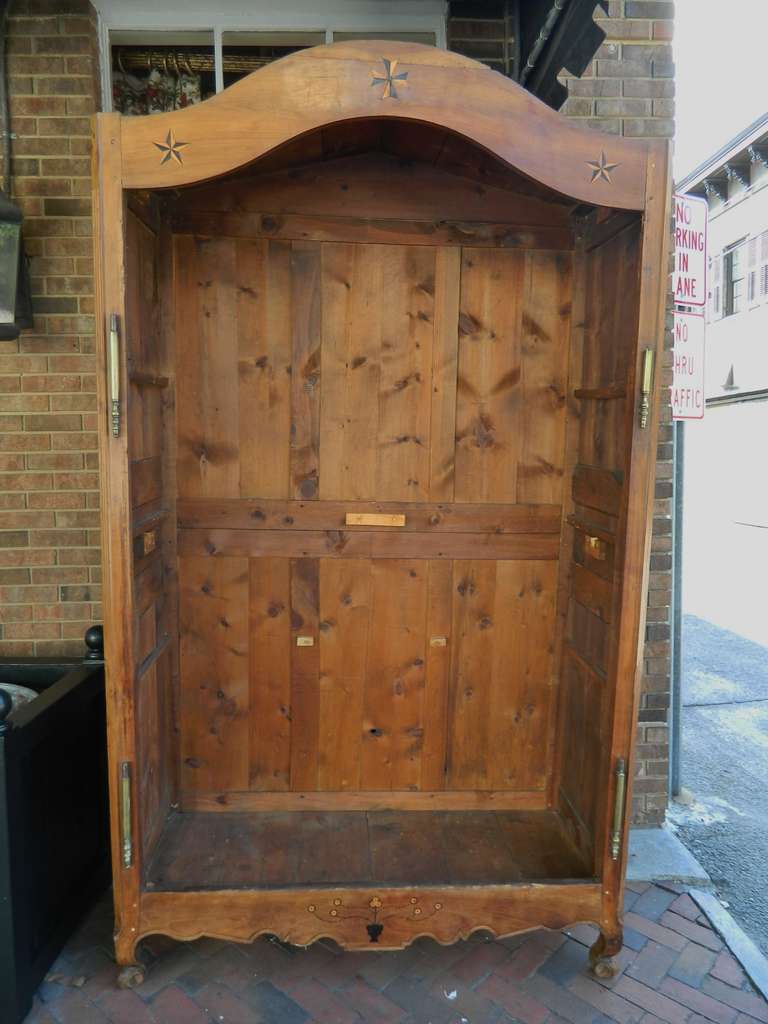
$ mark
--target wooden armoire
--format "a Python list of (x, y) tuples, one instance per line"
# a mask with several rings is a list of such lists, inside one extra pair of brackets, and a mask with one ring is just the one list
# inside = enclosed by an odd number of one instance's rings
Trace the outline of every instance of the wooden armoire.
[(646, 591), (666, 273), (668, 156), (667, 143), (625, 140), (580, 128), (482, 64), (434, 48), (379, 40), (311, 48), (269, 65), (197, 107), (148, 118), (97, 115), (95, 153), (104, 584), (117, 957), (124, 986), (142, 981), (137, 945), (149, 934), (249, 941), (266, 932), (300, 945), (327, 936), (349, 949), (399, 948), (424, 935), (448, 944), (481, 928), (498, 935), (588, 921), (600, 926), (592, 968), (607, 975), (621, 942), (620, 914)]

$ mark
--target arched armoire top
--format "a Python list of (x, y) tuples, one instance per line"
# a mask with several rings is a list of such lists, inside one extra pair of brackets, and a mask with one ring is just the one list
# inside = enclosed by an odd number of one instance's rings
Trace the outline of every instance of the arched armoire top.
[(546, 106), (514, 82), (474, 60), (424, 45), (380, 40), (340, 43), (303, 50), (265, 66), (206, 102), (184, 110), (145, 117), (99, 115), (99, 119), (115, 118), (120, 124), (122, 188), (154, 188), (182, 186), (223, 176), (253, 161), (293, 138), (331, 124), (370, 117), (421, 121), (460, 134), (534, 180), (579, 201), (621, 209), (645, 208), (647, 167), (657, 148), (667, 144), (624, 139), (583, 128)]

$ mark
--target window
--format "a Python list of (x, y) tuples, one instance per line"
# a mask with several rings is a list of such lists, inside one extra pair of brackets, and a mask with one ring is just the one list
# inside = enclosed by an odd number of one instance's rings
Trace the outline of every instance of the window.
[(723, 316), (729, 316), (740, 312), (743, 308), (745, 275), (744, 262), (744, 243), (739, 241), (723, 252)]
[(764, 230), (760, 236), (760, 296), (761, 300), (768, 298), (768, 230)]
[(719, 318), (720, 314), (721, 300), (721, 257), (718, 255), (714, 257), (713, 279), (714, 283), (712, 298), (712, 315), (713, 319)]
[(369, 39), (414, 41), (446, 48), (446, 5), (444, 0), (410, 0), (396, 4), (374, 4), (367, 0), (294, 0), (281, 5), (225, 0), (206, 5), (175, 0), (153, 6), (127, 4), (122, 0), (99, 0), (103, 84), (106, 105), (127, 115), (162, 112), (194, 104), (230, 86), (245, 75), (274, 60), (300, 49), (339, 40)]
[(749, 239), (748, 248), (748, 263), (747, 286), (747, 300), (750, 308), (756, 303), (757, 297), (757, 280), (758, 274), (757, 270), (758, 254), (758, 237), (753, 237)]

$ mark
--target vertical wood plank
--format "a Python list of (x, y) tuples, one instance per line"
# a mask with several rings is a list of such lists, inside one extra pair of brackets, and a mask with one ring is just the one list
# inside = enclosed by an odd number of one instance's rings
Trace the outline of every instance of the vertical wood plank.
[(531, 252), (526, 255), (525, 287), (522, 318), (522, 439), (518, 477), (517, 500), (522, 503), (561, 503), (564, 483), (565, 416), (571, 304), (572, 256), (564, 253)]
[(426, 649), (426, 671), (423, 716), (423, 742), (420, 789), (427, 791), (437, 791), (445, 788), (448, 722), (448, 706), (452, 644), (452, 592), (453, 566), (450, 560), (431, 560), (428, 565), (428, 597), (425, 645)]
[(291, 321), (292, 343), (290, 469), (291, 497), (306, 499), (317, 498), (319, 481), (319, 446), (321, 367), (321, 244), (314, 242), (293, 242), (291, 257)]
[(426, 561), (383, 559), (372, 562), (372, 609), (365, 690), (361, 785), (364, 790), (419, 789), (423, 730), (422, 717), (425, 670), (424, 631), (426, 619)]
[(381, 265), (376, 246), (328, 243), (322, 245), (323, 275), (322, 296), (323, 380), (321, 401), (320, 456), (321, 475), (320, 494), (321, 499), (355, 500), (376, 497), (376, 445), (379, 415), (379, 401), (381, 314)]
[[(290, 634), (291, 686), (290, 711), (290, 789), (298, 791), (315, 790), (317, 783), (318, 752), (319, 678), (319, 572), (317, 559), (304, 558), (291, 560), (290, 565), (291, 585)], [(313, 646), (299, 646), (296, 641), (299, 636), (313, 638)]]
[(289, 497), (290, 406), (291, 392), (291, 243), (271, 240), (238, 239), (235, 244), (237, 257), (236, 298), (237, 310), (239, 422), (239, 495), (243, 497)]
[(553, 656), (557, 562), (501, 561), (497, 564), (496, 618), (504, 627), (496, 631), (489, 707), (488, 788), (508, 790), (536, 790), (545, 788), (550, 763), (549, 732), (555, 682)]
[(381, 290), (377, 297), (381, 329), (380, 344), (379, 412), (376, 458), (375, 496), (379, 500), (401, 501), (427, 500), (429, 496), (430, 458), (429, 438), (431, 405), (432, 348), (435, 310), (435, 251), (430, 247), (381, 245), (373, 248), (381, 266)]
[(453, 500), (455, 477), (456, 419), (456, 396), (458, 348), (458, 325), (461, 267), (461, 249), (454, 247), (441, 247), (435, 251), (435, 300), (430, 437), (430, 466), (429, 499), (433, 501), (448, 501)]
[(248, 602), (250, 614), (250, 682), (251, 704), (250, 727), (250, 788), (262, 790), (285, 790), (289, 789), (291, 756), (290, 747), (290, 676), (291, 670), (290, 647), (290, 562), (287, 558), (252, 558), (250, 565)]
[(238, 343), (235, 322), (234, 278), (235, 274), (234, 241), (226, 239), (180, 237), (175, 238), (177, 343), (176, 354), (179, 494), (188, 497), (239, 497), (239, 418), (237, 396)]
[(320, 633), (320, 689), (318, 789), (328, 791), (345, 791), (360, 789), (361, 748), (363, 724), (363, 701), (371, 612), (371, 562), (366, 559), (325, 559), (320, 562), (320, 603), (322, 627)]
[(248, 675), (248, 566), (246, 558), (181, 558), (179, 565), (180, 606), (181, 744), (183, 789), (201, 792), (247, 789), (249, 708)]
[(448, 765), (446, 788), (462, 790), (487, 788), (487, 765), (489, 732), (490, 696), (489, 682), (493, 672), (493, 648), (495, 633), (505, 628), (504, 622), (495, 622), (496, 590), (496, 563), (491, 561), (461, 561), (454, 562), (453, 587), (453, 651), (450, 709), (450, 727)]
[(457, 439), (455, 501), (513, 502), (517, 500), (518, 465), (521, 453), (521, 344), (522, 290), (526, 255), (520, 251), (463, 249), (460, 304), (456, 429)]

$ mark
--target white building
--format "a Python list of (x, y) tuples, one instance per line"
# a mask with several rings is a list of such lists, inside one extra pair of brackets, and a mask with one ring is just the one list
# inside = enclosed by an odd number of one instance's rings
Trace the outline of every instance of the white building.
[(768, 575), (768, 113), (740, 133), (677, 184), (675, 192), (705, 196), (709, 205), (705, 367), (706, 412), (703, 421), (686, 423), (685, 433), (683, 609), (768, 646), (768, 600), (765, 595), (765, 580)]

